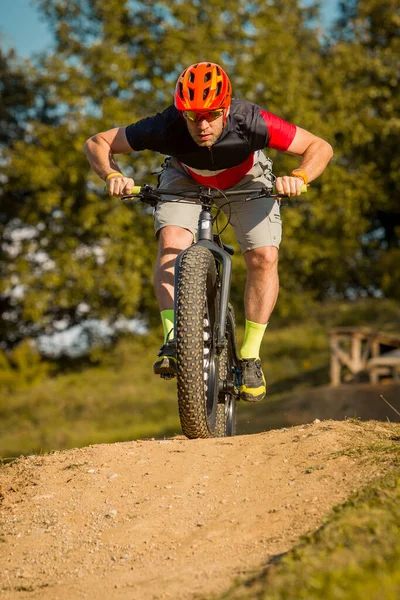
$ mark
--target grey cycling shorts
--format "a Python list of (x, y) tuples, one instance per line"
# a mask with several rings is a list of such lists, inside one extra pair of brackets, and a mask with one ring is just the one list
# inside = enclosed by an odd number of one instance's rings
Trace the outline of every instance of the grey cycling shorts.
[[(224, 197), (216, 200), (216, 205), (220, 207), (224, 204), (222, 210), (228, 216), (241, 249), (242, 253), (262, 246), (274, 246), (279, 248), (282, 234), (282, 227), (279, 203), (272, 198), (263, 198), (245, 202), (247, 195), (242, 195), (229, 199), (229, 205)], [(192, 232), (194, 237), (197, 233), (198, 219), (201, 207), (193, 202), (185, 200), (185, 203), (175, 202), (159, 203), (154, 211), (155, 231), (157, 235), (161, 228), (171, 225), (182, 227)], [(271, 186), (274, 180), (272, 172), (272, 161), (260, 150), (255, 157), (254, 165), (247, 175), (228, 190), (253, 189), (259, 189), (261, 185)], [(159, 177), (159, 188), (183, 189), (198, 188), (198, 184), (190, 177), (176, 159), (172, 158), (166, 161), (166, 165)], [(165, 196), (169, 200), (173, 200), (172, 196)]]

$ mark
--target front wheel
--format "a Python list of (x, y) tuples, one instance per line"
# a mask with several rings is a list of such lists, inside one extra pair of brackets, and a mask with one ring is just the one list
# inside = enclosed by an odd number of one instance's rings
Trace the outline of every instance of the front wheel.
[(219, 389), (219, 357), (216, 350), (216, 344), (219, 309), (219, 293), (217, 272), (214, 257), (208, 249), (200, 245), (193, 245), (185, 251), (181, 261), (176, 292), (177, 296), (176, 315), (177, 365), (177, 393), (180, 419), (183, 433), (189, 438), (206, 438), (218, 435)]

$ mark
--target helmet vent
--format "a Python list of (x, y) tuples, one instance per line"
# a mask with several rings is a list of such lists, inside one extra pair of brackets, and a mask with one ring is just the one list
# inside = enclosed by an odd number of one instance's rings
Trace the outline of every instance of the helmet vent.
[(208, 88), (204, 90), (203, 93), (203, 100), (206, 100), (207, 96), (208, 97), (210, 89), (209, 91), (209, 88)]
[(218, 82), (217, 86), (217, 90), (216, 94), (219, 95), (221, 93), (222, 87), (222, 83), (220, 82)]
[(189, 93), (189, 97), (192, 102), (194, 98), (194, 90), (192, 88), (188, 88)]
[(211, 73), (209, 72), (207, 72), (204, 77), (204, 82), (206, 82), (210, 80), (211, 78)]
[(180, 97), (181, 98), (183, 99), (184, 98), (183, 93), (183, 86), (182, 82), (179, 82), (179, 88), (178, 92)]
[(192, 83), (194, 83), (195, 79), (195, 76), (193, 72), (190, 72), (189, 77), (189, 81)]

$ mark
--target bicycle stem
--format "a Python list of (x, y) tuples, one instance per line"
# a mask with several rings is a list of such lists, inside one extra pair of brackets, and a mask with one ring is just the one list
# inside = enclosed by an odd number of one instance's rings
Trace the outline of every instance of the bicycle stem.
[(210, 207), (203, 205), (199, 216), (198, 225), (198, 241), (208, 240), (213, 242), (213, 218)]

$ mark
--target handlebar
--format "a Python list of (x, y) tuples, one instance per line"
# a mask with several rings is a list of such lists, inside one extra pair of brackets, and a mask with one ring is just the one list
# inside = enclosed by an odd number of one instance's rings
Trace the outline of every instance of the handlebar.
[[(265, 197), (275, 198), (276, 199), (289, 198), (289, 194), (283, 194), (273, 193), (273, 189), (264, 186), (259, 189), (246, 189), (222, 191), (217, 189), (204, 186), (200, 186), (195, 189), (181, 190), (171, 189), (155, 188), (145, 183), (143, 186), (133, 186), (131, 193), (122, 196), (121, 200), (124, 202), (138, 198), (139, 200), (152, 206), (163, 200), (162, 196), (171, 196), (194, 199), (211, 201), (217, 198), (227, 198), (235, 196), (239, 196), (247, 195), (251, 196), (248, 200)], [(302, 194), (307, 193), (307, 185), (304, 184), (301, 189)]]

